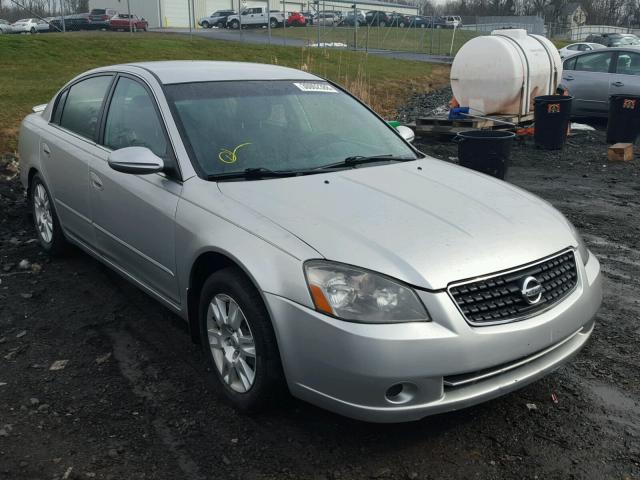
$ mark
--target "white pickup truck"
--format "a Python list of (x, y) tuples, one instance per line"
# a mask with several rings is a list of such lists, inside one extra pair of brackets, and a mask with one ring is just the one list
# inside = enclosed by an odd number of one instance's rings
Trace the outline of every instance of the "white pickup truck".
[(275, 10), (269, 10), (265, 7), (251, 7), (245, 9), (238, 15), (232, 15), (228, 17), (226, 23), (229, 28), (234, 29), (239, 29), (241, 25), (243, 28), (257, 26), (263, 26), (270, 25), (271, 28), (276, 28), (284, 24), (285, 18), (282, 12)]

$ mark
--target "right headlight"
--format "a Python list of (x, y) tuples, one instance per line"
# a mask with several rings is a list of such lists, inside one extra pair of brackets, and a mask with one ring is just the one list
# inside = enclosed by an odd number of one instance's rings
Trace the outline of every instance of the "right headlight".
[(413, 289), (383, 275), (347, 265), (320, 260), (305, 262), (304, 269), (309, 289), (316, 308), (320, 312), (345, 320), (366, 323), (397, 323), (423, 321), (429, 321), (431, 317)]

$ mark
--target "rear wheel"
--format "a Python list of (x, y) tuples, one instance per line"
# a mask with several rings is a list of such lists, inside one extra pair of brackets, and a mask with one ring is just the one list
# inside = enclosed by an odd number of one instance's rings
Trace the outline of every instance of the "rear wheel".
[(31, 210), (39, 242), (45, 251), (52, 255), (59, 255), (65, 252), (68, 247), (68, 244), (63, 233), (57, 216), (54, 209), (50, 194), (40, 175), (36, 173), (32, 179), (29, 197), (31, 205)]
[(202, 27), (207, 29), (211, 28), (211, 26), (209, 22), (207, 21), (203, 21), (201, 25)]
[(225, 25), (225, 23), (221, 21), (220, 21), (216, 23), (216, 26), (219, 28), (223, 28)]
[(30, 30), (31, 35), (32, 34), (35, 34), (36, 32), (35, 26), (34, 28), (33, 26)]
[(386, 22), (384, 21), (380, 21), (379, 24), (380, 27), (386, 27)]
[(270, 27), (273, 28), (277, 28), (279, 24), (279, 23), (276, 18), (271, 18), (270, 21)]
[(211, 275), (204, 284), (200, 298), (199, 312), (201, 341), (207, 361), (213, 372), (216, 386), (233, 405), (241, 411), (250, 412), (258, 411), (272, 404), (284, 390), (283, 374), (275, 336), (268, 313), (259, 293), (243, 272), (236, 268), (226, 268)]
[(239, 29), (240, 25), (239, 21), (237, 20), (232, 20), (230, 23), (230, 27), (235, 30)]

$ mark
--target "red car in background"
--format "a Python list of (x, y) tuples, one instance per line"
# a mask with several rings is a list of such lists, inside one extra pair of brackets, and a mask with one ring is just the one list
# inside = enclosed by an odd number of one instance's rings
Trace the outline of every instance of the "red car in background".
[(292, 12), (287, 19), (286, 24), (288, 26), (305, 26), (307, 22), (305, 16), (303, 15), (299, 12)]
[(113, 17), (112, 17), (109, 23), (109, 28), (116, 31), (121, 30), (128, 31), (126, 30), (141, 31), (147, 31), (148, 27), (148, 22), (144, 18), (140, 18), (139, 19), (137, 15), (119, 14)]

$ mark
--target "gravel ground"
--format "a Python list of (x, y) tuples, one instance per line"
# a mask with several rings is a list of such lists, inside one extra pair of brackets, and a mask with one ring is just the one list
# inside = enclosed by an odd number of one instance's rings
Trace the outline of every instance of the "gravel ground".
[(412, 122), (418, 117), (424, 117), (439, 114), (447, 115), (439, 112), (444, 106), (448, 108), (448, 104), (453, 95), (452, 91), (450, 87), (436, 90), (426, 93), (416, 93), (412, 95), (406, 105), (397, 110), (398, 120), (404, 123)]
[[(346, 419), (292, 399), (274, 411), (254, 417), (241, 416), (219, 399), (206, 381), (203, 358), (179, 319), (97, 262), (78, 251), (63, 259), (50, 259), (41, 253), (26, 215), (28, 210), (15, 174), (16, 165), (5, 160), (0, 167), (0, 479), (300, 479), (329, 480), (365, 478), (396, 479), (640, 479), (640, 355), (640, 303), (640, 163), (607, 163), (603, 132), (574, 136), (562, 154), (539, 151), (526, 143), (517, 144), (507, 180), (545, 197), (574, 221), (600, 259), (606, 279), (606, 294), (593, 338), (577, 359), (548, 377), (505, 397), (462, 411), (430, 417), (415, 423), (395, 425), (366, 424)], [(443, 159), (455, 158), (455, 145), (431, 141), (421, 148)]]

